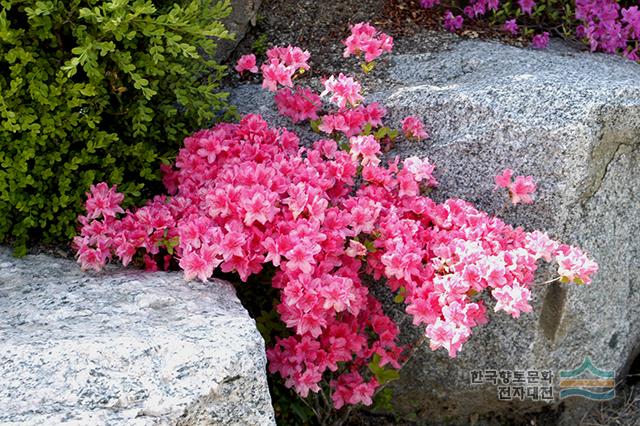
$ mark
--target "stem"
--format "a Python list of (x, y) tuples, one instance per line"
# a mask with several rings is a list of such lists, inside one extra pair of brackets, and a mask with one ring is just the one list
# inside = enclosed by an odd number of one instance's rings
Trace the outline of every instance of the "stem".
[[(400, 370), (409, 362), (419, 347), (424, 343), (427, 338), (426, 334), (424, 334), (413, 343), (410, 351), (406, 360), (401, 364)], [(354, 406), (352, 404), (347, 410), (344, 415), (333, 423), (333, 426), (341, 426), (349, 417)], [(373, 394), (372, 398), (374, 398), (392, 381), (388, 381), (380, 386)]]
[(349, 418), (352, 411), (355, 406), (354, 405), (350, 405), (344, 413), (344, 414), (335, 420), (332, 424), (332, 426), (342, 426), (348, 419)]
[(496, 217), (500, 217), (511, 205), (511, 198), (509, 193), (509, 196), (505, 201), (504, 205), (502, 207), (494, 216)]
[(420, 338), (415, 341), (412, 346), (407, 358), (403, 364), (402, 363), (401, 369), (408, 363), (413, 356), (417, 350), (417, 348), (421, 346), (426, 340), (427, 338), (426, 334), (422, 334)]
[(540, 286), (549, 284), (560, 280), (561, 278), (559, 275), (558, 277), (551, 279), (547, 281), (541, 283), (533, 284), (535, 286)]
[(306, 398), (299, 398), (307, 407), (311, 409), (317, 418), (320, 419), (319, 413), (309, 404), (310, 403), (306, 401)]

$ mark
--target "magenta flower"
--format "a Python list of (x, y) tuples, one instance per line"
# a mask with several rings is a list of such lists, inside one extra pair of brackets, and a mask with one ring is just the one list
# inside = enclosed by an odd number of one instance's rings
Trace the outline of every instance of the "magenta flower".
[(518, 0), (518, 3), (522, 11), (526, 14), (531, 15), (533, 7), (535, 7), (536, 3), (534, 0)]
[(439, 4), (440, 4), (440, 0), (420, 0), (420, 3), (421, 7), (426, 8), (431, 8)]
[(453, 15), (450, 11), (446, 11), (444, 15), (444, 26), (448, 31), (453, 32), (462, 28), (464, 20), (461, 15)]
[(549, 33), (547, 32), (543, 32), (542, 34), (538, 34), (533, 37), (532, 42), (532, 47), (538, 49), (543, 49), (547, 47), (549, 42)]
[(503, 30), (513, 35), (517, 35), (519, 31), (519, 27), (516, 22), (516, 19), (510, 19), (512, 20), (507, 20), (503, 25)]

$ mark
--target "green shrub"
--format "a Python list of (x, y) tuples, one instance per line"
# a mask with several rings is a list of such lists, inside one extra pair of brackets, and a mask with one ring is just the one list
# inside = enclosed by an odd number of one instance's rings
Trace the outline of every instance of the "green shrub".
[(157, 189), (160, 181), (159, 164), (175, 155), (183, 137), (226, 113), (225, 94), (217, 91), (225, 69), (212, 60), (216, 47), (216, 38), (231, 38), (219, 20), (230, 13), (230, 0), (158, 1), (130, 0), (76, 0), (64, 1), (0, 0), (0, 242), (13, 244), (17, 255), (25, 253), (27, 244), (36, 241), (45, 243), (66, 242), (75, 234), (77, 214), (82, 211), (84, 194), (92, 183), (102, 181), (117, 185), (133, 204), (146, 199)]

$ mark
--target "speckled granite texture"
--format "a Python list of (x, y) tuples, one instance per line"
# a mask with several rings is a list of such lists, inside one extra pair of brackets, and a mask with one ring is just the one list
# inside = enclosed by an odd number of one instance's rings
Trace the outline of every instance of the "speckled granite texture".
[[(389, 123), (396, 126), (404, 116), (414, 114), (423, 118), (433, 138), (420, 143), (399, 143), (390, 155), (429, 157), (435, 164), (440, 187), (432, 194), (438, 201), (450, 197), (461, 197), (515, 225), (545, 230), (555, 237), (588, 250), (601, 267), (590, 287), (556, 285), (536, 287), (532, 313), (515, 320), (504, 314), (491, 314), (491, 325), (478, 328), (456, 359), (449, 359), (444, 351), (420, 350), (393, 387), (395, 410), (411, 419), (468, 421), (471, 414), (496, 413), (508, 414), (541, 408), (542, 404), (516, 400), (510, 403), (498, 400), (496, 386), (470, 386), (470, 370), (550, 369), (555, 374), (578, 367), (587, 354), (598, 368), (615, 370), (619, 380), (624, 377), (630, 362), (640, 351), (640, 185), (640, 65), (609, 55), (578, 52), (557, 44), (541, 52), (483, 41), (457, 41), (436, 52), (426, 51), (394, 55), (390, 66), (374, 71), (384, 83), (369, 87), (369, 99), (380, 101), (389, 109)], [(504, 209), (505, 196), (493, 192), (493, 177), (508, 166), (518, 174), (533, 175), (539, 185), (535, 205)], [(231, 97), (241, 112), (260, 112), (280, 125), (287, 121), (275, 116), (272, 99), (256, 86), (240, 86)], [(566, 419), (579, 414), (583, 399), (564, 400)], [(394, 306), (396, 319), (411, 328), (409, 320)], [(300, 133), (307, 143), (312, 134)], [(551, 277), (550, 270), (537, 281)]]
[[(261, 0), (231, 0), (231, 5), (232, 11), (230, 15), (222, 21), (226, 29), (235, 35), (234, 40), (219, 40), (216, 55), (217, 61), (223, 61), (227, 59), (233, 50), (244, 37), (251, 25), (255, 25), (255, 21), (258, 14), (258, 10), (262, 2)], [(217, 0), (211, 3), (216, 4)]]
[(82, 273), (74, 262), (41, 255), (17, 259), (12, 257), (8, 249), (0, 247), (0, 415), (0, 424), (33, 425), (75, 424), (80, 425), (145, 425), (168, 424), (193, 425), (275, 425), (266, 379), (264, 343), (252, 320), (239, 302), (231, 285), (225, 282), (186, 283), (178, 273), (150, 273), (114, 269), (98, 274)]

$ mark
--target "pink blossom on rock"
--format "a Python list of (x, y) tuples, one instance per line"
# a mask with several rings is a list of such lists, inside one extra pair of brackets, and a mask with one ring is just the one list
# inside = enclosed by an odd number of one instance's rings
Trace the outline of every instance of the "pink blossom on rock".
[(419, 117), (415, 116), (408, 116), (403, 119), (402, 124), (402, 129), (407, 139), (411, 139), (419, 141), (428, 138), (428, 134), (424, 129), (424, 125), (422, 121)]
[(412, 174), (417, 182), (425, 182), (429, 186), (433, 187), (437, 186), (437, 182), (433, 175), (435, 167), (429, 160), (428, 158), (421, 158), (414, 156), (404, 159), (403, 164), (404, 168)]
[(525, 240), (527, 249), (533, 254), (536, 259), (542, 258), (551, 263), (560, 244), (556, 241), (551, 239), (547, 234), (537, 230), (530, 233), (528, 233)]
[(324, 90), (321, 94), (322, 97), (329, 95), (329, 101), (341, 108), (348, 106), (357, 106), (363, 99), (361, 92), (361, 85), (351, 77), (345, 75), (340, 72), (339, 77), (331, 76), (323, 82)]
[(253, 73), (258, 73), (258, 68), (256, 64), (256, 58), (254, 54), (248, 54), (240, 57), (237, 62), (237, 63), (234, 69), (242, 75), (246, 71)]
[(504, 310), (515, 318), (519, 318), (521, 312), (530, 312), (532, 308), (529, 303), (531, 296), (530, 290), (516, 282), (515, 281), (512, 285), (494, 289), (491, 294), (497, 301), (494, 311)]
[(458, 325), (452, 322), (442, 320), (440, 317), (435, 322), (426, 327), (426, 334), (430, 341), (430, 347), (433, 351), (439, 348), (445, 348), (448, 352), (450, 357), (455, 358), (463, 343), (467, 340), (470, 335), (470, 329), (463, 325)]
[(510, 190), (512, 202), (514, 204), (521, 202), (525, 204), (529, 204), (533, 203), (533, 199), (531, 198), (531, 194), (535, 192), (536, 186), (531, 176), (517, 176), (514, 181), (509, 188)]
[(511, 169), (505, 169), (503, 172), (495, 177), (495, 188), (504, 188), (508, 189), (511, 200), (514, 205), (519, 203), (530, 204), (534, 202), (531, 196), (536, 190), (536, 186), (532, 176), (516, 176), (512, 182), (513, 172)]
[(514, 172), (510, 169), (506, 169), (500, 174), (495, 176), (495, 188), (509, 188), (512, 179), (513, 173)]
[[(258, 115), (247, 115), (237, 124), (222, 123), (187, 137), (173, 167), (163, 167), (170, 196), (157, 196), (142, 207), (122, 213), (118, 208), (122, 198), (105, 184), (96, 185), (88, 200), (88, 216), (79, 217), (80, 233), (74, 240), (81, 268), (99, 270), (114, 259), (123, 262), (142, 261), (151, 271), (177, 263), (187, 279), (209, 280), (215, 269), (236, 273), (244, 281), (270, 263), (277, 269), (271, 284), (281, 295), (275, 311), (292, 334), (278, 340), (268, 349), (269, 369), (302, 396), (319, 391), (323, 381), (329, 380), (335, 407), (351, 404), (370, 404), (378, 383), (370, 377), (366, 366), (373, 362), (396, 369), (402, 366), (403, 347), (398, 344), (398, 326), (383, 311), (381, 302), (368, 290), (367, 277), (385, 281), (391, 291), (398, 292), (415, 324), (423, 328), (433, 350), (443, 348), (455, 357), (476, 327), (487, 322), (486, 309), (480, 298), (491, 292), (497, 301), (496, 308), (515, 316), (530, 309), (528, 287), (534, 280), (538, 259), (557, 260), (562, 282), (589, 283), (598, 266), (578, 249), (557, 243), (541, 232), (528, 232), (513, 227), (457, 198), (439, 203), (421, 193), (422, 187), (435, 185), (434, 166), (425, 158), (391, 159), (384, 164), (379, 157), (381, 147), (374, 136), (361, 134), (366, 125), (381, 126), (385, 110), (380, 105), (346, 104), (344, 108), (322, 116), (321, 128), (329, 133), (350, 135), (348, 147), (323, 138), (301, 148), (299, 138), (289, 130), (272, 128)], [(496, 177), (496, 184), (524, 201), (533, 183), (509, 170)], [(272, 59), (282, 66), (302, 61), (297, 51), (275, 52)], [(294, 96), (301, 89), (296, 88), (282, 96)], [(275, 79), (275, 89), (284, 86)]]
[(558, 272), (561, 278), (567, 282), (574, 282), (578, 284), (589, 284), (591, 281), (591, 276), (598, 271), (598, 265), (592, 260), (587, 257), (579, 248), (562, 245), (556, 254), (556, 260), (558, 264)]

